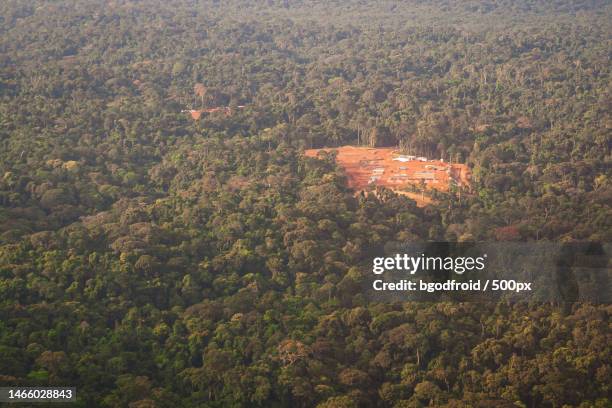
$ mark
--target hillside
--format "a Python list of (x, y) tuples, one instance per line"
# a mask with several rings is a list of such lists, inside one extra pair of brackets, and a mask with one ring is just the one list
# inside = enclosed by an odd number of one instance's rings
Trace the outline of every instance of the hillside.
[[(4, 0), (0, 2), (0, 386), (77, 386), (77, 407), (552, 407), (608, 407), (611, 400), (612, 357), (609, 304), (596, 303), (541, 303), (373, 302), (359, 290), (371, 273), (372, 258), (394, 244), (405, 242), (610, 242), (612, 237), (611, 74), (612, 7), (608, 1), (300, 0), (168, 0)], [(427, 188), (417, 206), (420, 190), (394, 191), (381, 183), (374, 193), (357, 194), (341, 162), (328, 153), (315, 160), (305, 152), (350, 145), (357, 149), (396, 149), (462, 166), (471, 178), (459, 188)]]

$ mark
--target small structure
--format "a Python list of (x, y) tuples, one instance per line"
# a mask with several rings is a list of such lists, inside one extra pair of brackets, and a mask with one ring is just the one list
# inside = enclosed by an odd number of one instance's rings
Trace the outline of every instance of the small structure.
[(433, 172), (429, 171), (418, 171), (413, 174), (413, 178), (415, 179), (424, 180), (435, 180), (435, 175)]
[(415, 156), (405, 155), (401, 155), (392, 159), (395, 161), (399, 161), (404, 163), (407, 162), (415, 160), (416, 157)]

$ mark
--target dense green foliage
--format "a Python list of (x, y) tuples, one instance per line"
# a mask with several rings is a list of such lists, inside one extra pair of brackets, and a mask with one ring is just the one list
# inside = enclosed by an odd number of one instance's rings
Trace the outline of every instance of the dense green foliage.
[[(372, 304), (358, 292), (372, 256), (389, 242), (412, 240), (610, 240), (612, 219), (610, 34), (612, 9), (605, 1), (356, 1), (261, 1), (131, 0), (97, 1), (5, 0), (0, 3), (0, 385), (76, 385), (81, 406), (154, 407), (288, 406), (321, 407), (517, 406), (521, 407), (610, 406), (612, 361), (609, 306), (577, 304), (566, 310), (553, 305), (499, 304)], [(440, 194), (437, 203), (423, 208), (388, 191), (354, 197), (331, 156), (320, 160), (303, 158), (303, 148), (359, 143), (375, 146), (398, 145), (419, 153), (469, 163), (474, 175), (472, 192)], [(180, 110), (203, 106), (234, 106), (233, 116), (213, 112), (196, 122)]]

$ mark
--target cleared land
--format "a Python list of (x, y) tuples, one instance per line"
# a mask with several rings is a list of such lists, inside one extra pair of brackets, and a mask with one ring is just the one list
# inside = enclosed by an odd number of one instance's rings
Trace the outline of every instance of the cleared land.
[[(306, 150), (305, 155), (309, 157), (317, 157), (320, 152), (324, 151), (328, 152), (337, 151), (336, 161), (346, 172), (349, 186), (357, 191), (365, 190), (369, 186), (383, 186), (415, 198), (416, 194), (407, 194), (403, 190), (410, 185), (415, 185), (429, 189), (434, 189), (440, 191), (448, 191), (453, 184), (459, 187), (469, 187), (470, 181), (470, 174), (468, 166), (464, 164), (453, 164), (437, 160), (430, 160), (426, 158), (401, 154), (394, 148), (375, 148), (348, 146), (335, 148), (313, 149)], [(421, 197), (417, 201), (419, 205), (425, 205), (432, 200)]]

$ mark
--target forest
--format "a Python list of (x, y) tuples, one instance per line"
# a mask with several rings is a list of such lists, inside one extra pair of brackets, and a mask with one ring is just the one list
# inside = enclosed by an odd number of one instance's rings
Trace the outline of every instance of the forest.
[[(75, 386), (78, 401), (68, 406), (146, 408), (203, 407), (315, 407), (319, 408), (406, 407), (611, 407), (612, 399), (611, 304), (510, 302), (372, 302), (359, 289), (371, 270), (372, 258), (392, 242), (610, 242), (612, 237), (612, 78), (612, 4), (605, 0), (128, 0), (4, 0), (0, 2), (0, 386)], [(396, 147), (468, 165), (472, 173), (471, 191), (449, 190), (424, 207), (383, 187), (360, 195), (351, 190), (333, 154), (305, 158), (304, 149), (343, 146)], [(191, 110), (209, 110), (194, 121)]]

